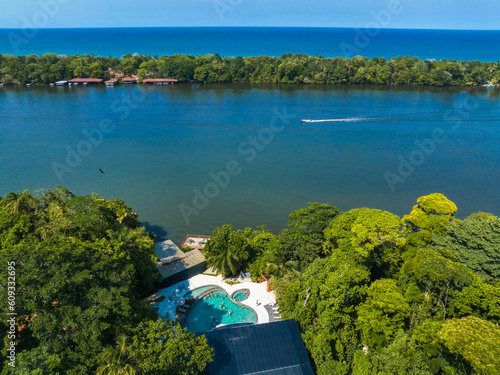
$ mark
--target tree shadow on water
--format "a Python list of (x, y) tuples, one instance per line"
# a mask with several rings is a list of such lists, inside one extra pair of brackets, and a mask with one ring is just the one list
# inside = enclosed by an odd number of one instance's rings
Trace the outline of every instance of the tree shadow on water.
[(166, 240), (167, 233), (168, 233), (166, 229), (161, 226), (157, 225), (154, 225), (148, 222), (142, 222), (141, 225), (145, 227), (145, 228), (148, 232), (152, 232), (157, 235), (157, 240)]

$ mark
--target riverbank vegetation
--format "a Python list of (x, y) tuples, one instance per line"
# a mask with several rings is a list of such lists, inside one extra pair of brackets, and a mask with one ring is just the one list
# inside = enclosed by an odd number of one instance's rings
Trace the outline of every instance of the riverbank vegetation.
[[(500, 218), (480, 211), (462, 220), (456, 219), (457, 206), (441, 194), (431, 194), (418, 199), (411, 211), (401, 218), (387, 211), (363, 208), (342, 212), (329, 204), (315, 203), (290, 213), (288, 227), (274, 235), (265, 226), (236, 230), (229, 224), (215, 230), (205, 249), (207, 264), (227, 276), (246, 269), (255, 278), (266, 274), (277, 294), (282, 317), (296, 319), (316, 374), (363, 375), (399, 374), (495, 375), (500, 373)], [(136, 214), (122, 200), (107, 200), (96, 195), (76, 196), (63, 187), (52, 190), (8, 194), (0, 200), (0, 260), (4, 266), (0, 271), (0, 296), (3, 301), (15, 301), (1, 311), (0, 334), (3, 344), (1, 374), (69, 375), (121, 373), (190, 375), (202, 372), (214, 355), (204, 336), (195, 336), (171, 320), (163, 321), (144, 301), (160, 278), (155, 263), (153, 236), (141, 227)], [(15, 368), (9, 365), (12, 344), (15, 349)], [(16, 313), (11, 330), (9, 313)]]
[[(2, 343), (2, 374), (66, 375), (135, 373), (148, 374), (195, 374), (204, 369), (213, 356), (213, 350), (208, 345), (204, 336), (196, 337), (173, 321), (164, 321), (144, 302), (144, 298), (155, 291), (154, 284), (162, 279), (156, 267), (153, 236), (140, 226), (137, 215), (122, 200), (107, 200), (94, 194), (90, 196), (75, 196), (65, 188), (35, 192), (10, 193), (0, 200), (0, 264), (0, 298), (5, 303), (1, 313), (0, 332)], [(15, 367), (9, 366), (11, 353), (12, 345), (15, 352)], [(8, 320), (15, 317), (12, 327)]]
[(417, 57), (399, 56), (388, 60), (384, 58), (369, 58), (358, 56), (352, 58), (312, 56), (305, 54), (285, 54), (279, 57), (262, 56), (254, 57), (223, 57), (218, 54), (197, 56), (189, 55), (155, 56), (126, 54), (122, 58), (112, 57), (99, 57), (91, 55), (58, 55), (49, 53), (42, 56), (31, 55), (25, 56), (0, 55), (0, 81), (4, 84), (47, 84), (62, 80), (76, 78), (96, 78), (109, 79), (119, 72), (125, 76), (137, 75), (142, 78), (173, 78), (183, 82), (195, 81), (206, 83), (242, 83), (361, 84), (445, 86), (473, 86), (487, 84), (497, 85), (500, 81), (499, 62), (462, 61), (448, 60), (421, 60)]
[(360, 208), (341, 213), (331, 205), (315, 203), (291, 213), (287, 228), (275, 235), (264, 228), (236, 230), (229, 224), (215, 230), (205, 249), (208, 264), (228, 275), (245, 268), (257, 279), (261, 273), (270, 276), (270, 283), (277, 292), (282, 317), (296, 319), (316, 373), (320, 375), (444, 374), (453, 375), (477, 374), (494, 375), (500, 372), (500, 219), (492, 214), (476, 213), (462, 220), (455, 218), (457, 206), (440, 193), (419, 198), (410, 212), (402, 218), (386, 211), (376, 209)]

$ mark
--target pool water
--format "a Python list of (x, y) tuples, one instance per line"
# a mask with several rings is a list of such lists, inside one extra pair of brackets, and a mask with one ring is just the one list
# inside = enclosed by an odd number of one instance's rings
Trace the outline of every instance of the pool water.
[(239, 302), (244, 300), (248, 298), (249, 294), (249, 290), (247, 289), (242, 289), (234, 292), (231, 297), (234, 301), (238, 301)]
[(217, 286), (215, 285), (210, 285), (208, 286), (200, 287), (186, 293), (183, 297), (185, 299), (195, 298), (207, 291), (211, 289), (217, 288)]
[(185, 322), (183, 326), (193, 333), (201, 333), (209, 331), (221, 324), (225, 325), (239, 323), (257, 323), (257, 318), (256, 314), (251, 308), (243, 306), (232, 301), (229, 297), (223, 290), (220, 289), (213, 292), (211, 296), (206, 296), (198, 299), (187, 314)]

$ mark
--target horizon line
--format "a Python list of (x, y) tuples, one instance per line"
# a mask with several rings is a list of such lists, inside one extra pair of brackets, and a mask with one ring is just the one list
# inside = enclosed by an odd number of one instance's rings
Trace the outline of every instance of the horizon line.
[[(363, 29), (363, 26), (216, 26), (210, 25), (212, 26), (92, 26), (70, 27), (42, 27), (37, 29), (42, 30), (56, 30), (79, 29), (132, 29), (139, 28), (143, 29), (148, 28), (284, 28), (301, 28), (334, 29)], [(434, 31), (500, 31), (500, 29), (474, 29), (452, 28), (419, 28), (397, 27), (392, 27), (390, 28), (380, 28), (380, 30), (411, 30)], [(0, 27), (0, 30), (21, 30), (26, 29), (23, 27)]]

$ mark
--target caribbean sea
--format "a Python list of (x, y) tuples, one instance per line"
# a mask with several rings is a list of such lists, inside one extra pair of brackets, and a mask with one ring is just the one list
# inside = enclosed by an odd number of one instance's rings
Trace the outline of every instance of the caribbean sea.
[(416, 56), (422, 59), (439, 59), (499, 61), (500, 31), (440, 30), (325, 28), (257, 27), (165, 27), (163, 28), (117, 28), (55, 29), (0, 29), (0, 54), (26, 55), (33, 54), (39, 55), (47, 53), (66, 54), (89, 54), (120, 57), (127, 53), (134, 53), (152, 55), (191, 54), (195, 55), (219, 53), (224, 56), (253, 56), (262, 55), (279, 56), (285, 53), (306, 53), (310, 55), (322, 55), (326, 57), (352, 57), (356, 55), (371, 57), (384, 57), (388, 59), (398, 56)]

